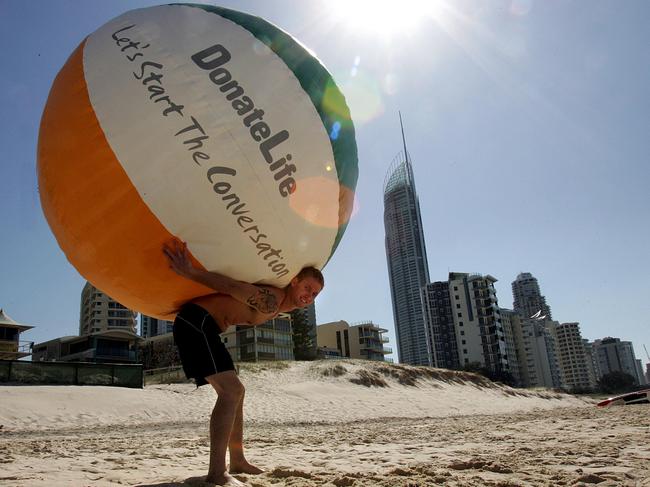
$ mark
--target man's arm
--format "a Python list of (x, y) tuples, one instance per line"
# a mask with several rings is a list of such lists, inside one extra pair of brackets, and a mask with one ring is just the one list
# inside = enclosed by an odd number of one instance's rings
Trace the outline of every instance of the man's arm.
[(267, 289), (244, 282), (232, 279), (226, 276), (194, 267), (189, 257), (186, 244), (174, 239), (173, 245), (165, 245), (163, 249), (172, 270), (181, 276), (194, 281), (212, 289), (219, 293), (228, 295), (241, 302), (265, 314), (272, 314), (278, 312), (279, 304), (275, 295)]

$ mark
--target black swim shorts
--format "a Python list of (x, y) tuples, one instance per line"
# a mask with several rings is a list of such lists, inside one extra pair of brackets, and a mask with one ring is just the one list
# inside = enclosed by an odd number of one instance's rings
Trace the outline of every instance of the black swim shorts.
[(232, 358), (219, 336), (221, 332), (217, 323), (205, 309), (193, 303), (188, 303), (182, 307), (175, 319), (173, 329), (174, 340), (178, 350), (185, 374), (188, 379), (194, 379), (197, 387), (207, 384), (205, 377), (218, 373), (236, 369), (235, 368)]

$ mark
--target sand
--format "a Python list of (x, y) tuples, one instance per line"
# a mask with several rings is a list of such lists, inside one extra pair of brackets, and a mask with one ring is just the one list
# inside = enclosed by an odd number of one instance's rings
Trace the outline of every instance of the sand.
[[(650, 487), (650, 409), (648, 405), (596, 408), (592, 400), (544, 391), (523, 391), (495, 385), (475, 376), (408, 367), (346, 361), (334, 362), (252, 364), (242, 367), (241, 378), (247, 388), (245, 438), (248, 459), (266, 469), (266, 474), (237, 476), (253, 487), (282, 486), (537, 486), (582, 485)], [(129, 485), (162, 487), (199, 485), (206, 472), (209, 443), (207, 437), (208, 416), (216, 396), (207, 386), (197, 389), (192, 384), (148, 385), (144, 390), (89, 386), (0, 386), (0, 486), (102, 486)]]

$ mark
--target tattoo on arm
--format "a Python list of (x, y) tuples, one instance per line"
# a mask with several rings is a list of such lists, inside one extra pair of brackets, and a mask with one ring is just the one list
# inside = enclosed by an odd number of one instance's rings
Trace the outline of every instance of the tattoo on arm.
[(263, 288), (261, 288), (254, 294), (249, 297), (246, 303), (251, 307), (263, 313), (268, 314), (277, 312), (278, 308), (278, 304), (275, 295), (268, 290)]

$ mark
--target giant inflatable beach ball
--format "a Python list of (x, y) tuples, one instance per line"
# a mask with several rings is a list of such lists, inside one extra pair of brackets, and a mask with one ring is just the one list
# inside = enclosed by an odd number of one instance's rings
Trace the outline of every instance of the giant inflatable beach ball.
[(110, 296), (129, 307), (155, 317), (170, 318), (182, 303), (212, 291), (177, 276), (169, 268), (161, 248), (175, 236), (186, 242), (193, 259), (204, 268), (249, 282), (284, 286), (305, 266), (323, 267), (336, 249), (350, 217), (358, 171), (354, 130), (344, 98), (319, 60), (291, 36), (258, 17), (219, 7), (176, 4), (133, 10), (111, 21), (86, 38), (63, 66), (54, 82), (42, 117), (38, 148), (38, 170), (41, 201), (45, 216), (62, 250), (81, 275)]

